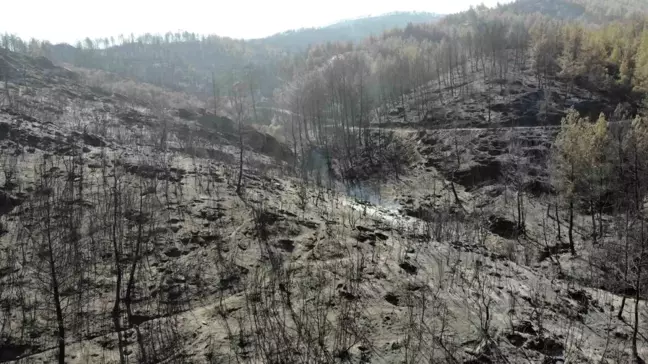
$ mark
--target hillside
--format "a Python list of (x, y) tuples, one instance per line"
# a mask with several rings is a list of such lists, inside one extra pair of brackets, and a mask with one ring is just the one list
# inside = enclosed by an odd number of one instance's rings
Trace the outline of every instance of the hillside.
[(630, 18), (647, 14), (648, 12), (648, 2), (644, 0), (621, 0), (617, 1), (595, 0), (517, 0), (501, 7), (501, 11), (517, 14), (529, 14), (538, 13), (555, 19), (568, 20), (579, 20), (587, 23), (602, 24), (616, 20)]
[(304, 51), (310, 46), (331, 42), (352, 42), (356, 43), (362, 41), (370, 36), (378, 36), (387, 30), (404, 27), (408, 24), (427, 23), (440, 19), (443, 15), (421, 12), (417, 13), (399, 12), (395, 12), (383, 15), (367, 17), (343, 21), (324, 27), (293, 30), (278, 34), (262, 39), (251, 41), (260, 45), (267, 45), (292, 51)]
[[(467, 102), (467, 91), (445, 89), (441, 107), (466, 114), (458, 130), (446, 128), (456, 119), (416, 118), (415, 95), (430, 92), (408, 92), (408, 106), (392, 115), (388, 127), (367, 128), (368, 144), (360, 144), (354, 167), (365, 173), (352, 184), (342, 184), (348, 172), (342, 143), (338, 151), (314, 150), (304, 166), (295, 162), (305, 156), (299, 144), (284, 144), (245, 125), (238, 139), (236, 94), (229, 117), (211, 115), (198, 104), (179, 109), (161, 108), (83, 83), (84, 77), (46, 61), (2, 50), (0, 54), (9, 92), (0, 114), (2, 223), (0, 276), (2, 309), (0, 320), (0, 361), (52, 362), (60, 352), (58, 337), (65, 337), (66, 362), (216, 363), (221, 362), (280, 363), (397, 363), (406, 362), (491, 363), (510, 362), (550, 363), (628, 362), (633, 325), (615, 318), (622, 301), (621, 293), (605, 287), (601, 271), (585, 268), (597, 255), (586, 235), (587, 214), (577, 215), (579, 257), (572, 258), (554, 238), (559, 228), (545, 213), (550, 204), (542, 197), (527, 197), (525, 230), (520, 230), (510, 212), (516, 185), (500, 183), (501, 169), (479, 180), (486, 170), (469, 168), (487, 157), (507, 158), (512, 137), (501, 134), (508, 122), (501, 108), (516, 104), (505, 94), (490, 106), (495, 114), (488, 129), (478, 128), (469, 109), (487, 107), (491, 88), (473, 82), (474, 106)], [(529, 150), (552, 143), (552, 129), (526, 129), (517, 136)], [(533, 74), (522, 73), (521, 86), (511, 79), (511, 96), (526, 99), (533, 95)], [(561, 99), (569, 100), (585, 91), (557, 80), (553, 86)], [(459, 170), (447, 166), (461, 148)], [(606, 110), (614, 101), (591, 94)], [(648, 354), (645, 339), (637, 343), (642, 357)], [(635, 307), (627, 303), (623, 317), (632, 318)], [(239, 175), (239, 155), (243, 155), (244, 168)], [(554, 104), (563, 113), (569, 103)], [(442, 130), (418, 130), (430, 124)]]
[(345, 22), (328, 28), (276, 35), (270, 40), (243, 41), (185, 33), (113, 41), (92, 39), (79, 47), (4, 39), (0, 51), (0, 363), (99, 363), (376, 364), (644, 363), (648, 350), (648, 18), (625, 16), (642, 4), (636, 0), (612, 3), (593, 0), (521, 0), (495, 9), (477, 8), (428, 23), (402, 25), (353, 44), (332, 41), (298, 50), (303, 38), (355, 37), (351, 26), (363, 32), (423, 14), (401, 14)]
[[(329, 58), (353, 48), (362, 49), (366, 47), (365, 40), (372, 36), (385, 43), (383, 47), (389, 49), (392, 40), (385, 38), (399, 38), (406, 43), (412, 38), (437, 42), (455, 32), (461, 32), (477, 18), (497, 16), (506, 19), (516, 19), (525, 24), (537, 21), (538, 16), (556, 21), (577, 20), (583, 23), (596, 26), (639, 17), (646, 14), (645, 0), (608, 1), (582, 0), (518, 0), (494, 9), (482, 7), (444, 17), (430, 13), (406, 13), (400, 12), (339, 22), (326, 27), (292, 30), (265, 38), (246, 41), (217, 36), (188, 33), (145, 34), (137, 36), (121, 36), (102, 39), (88, 39), (73, 46), (65, 44), (52, 45), (46, 42), (21, 40), (13, 36), (5, 35), (3, 42), (9, 49), (34, 55), (43, 55), (58, 64), (69, 64), (85, 68), (96, 69), (177, 91), (190, 92), (205, 98), (213, 96), (215, 83), (217, 91), (225, 95), (231, 78), (252, 77), (261, 98), (271, 101), (275, 90), (281, 88), (312, 67), (314, 55), (319, 58), (322, 53)], [(427, 29), (432, 34), (421, 33), (420, 29)]]
[(271, 96), (273, 90), (292, 78), (295, 68), (300, 68), (307, 49), (329, 43), (348, 42), (357, 43), (372, 35), (377, 36), (386, 30), (405, 26), (409, 23), (430, 22), (439, 18), (437, 14), (397, 12), (383, 15), (344, 21), (324, 27), (293, 30), (265, 38), (245, 41), (212, 35), (207, 36), (190, 33), (169, 33), (162, 35), (146, 34), (133, 38), (89, 39), (74, 46), (65, 44), (43, 45), (43, 53), (57, 63), (73, 64), (80, 67), (98, 69), (167, 88), (211, 96), (213, 89), (212, 74), (221, 89), (232, 77), (232, 73), (241, 73), (244, 66), (254, 68), (257, 85), (263, 95)]

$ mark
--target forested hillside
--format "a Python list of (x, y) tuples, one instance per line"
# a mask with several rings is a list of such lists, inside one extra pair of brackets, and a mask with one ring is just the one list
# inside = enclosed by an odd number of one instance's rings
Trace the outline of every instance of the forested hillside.
[[(395, 54), (394, 47), (399, 50), (416, 48), (429, 53), (430, 44), (453, 42), (469, 33), (481, 32), (485, 22), (496, 18), (501, 24), (497, 32), (506, 32), (509, 37), (515, 34), (519, 39), (506, 39), (505, 48), (516, 47), (516, 42), (527, 44), (524, 34), (544, 27), (563, 26), (563, 21), (576, 21), (585, 28), (604, 25), (627, 19), (638, 32), (641, 15), (646, 13), (648, 7), (644, 0), (630, 0), (617, 2), (586, 0), (519, 0), (492, 10), (482, 7), (446, 17), (437, 23), (438, 16), (427, 13), (397, 13), (342, 22), (324, 28), (295, 30), (262, 39), (247, 41), (188, 33), (153, 34), (121, 36), (102, 39), (88, 39), (75, 45), (53, 45), (36, 40), (24, 41), (12, 35), (3, 36), (3, 44), (10, 49), (35, 55), (43, 55), (55, 61), (100, 70), (179, 91), (189, 91), (206, 97), (213, 96), (214, 88), (220, 93), (226, 93), (225, 89), (235, 78), (251, 77), (260, 97), (271, 98), (275, 89), (284, 87), (287, 83), (321, 63), (323, 58), (330, 58), (350, 50), (362, 51), (374, 56), (380, 47), (379, 56), (392, 58), (404, 56)], [(408, 51), (407, 57), (412, 57), (413, 51)]]
[(64, 44), (54, 45), (34, 40), (28, 42), (7, 34), (2, 41), (10, 49), (35, 55), (44, 55), (56, 62), (68, 63), (81, 67), (98, 69), (167, 88), (205, 94), (212, 94), (212, 74), (218, 86), (231, 83), (232, 77), (239, 77), (244, 67), (254, 68), (255, 81), (264, 95), (271, 96), (274, 88), (279, 87), (303, 67), (303, 54), (310, 47), (327, 43), (358, 42), (372, 35), (378, 35), (386, 30), (412, 23), (427, 22), (437, 19), (438, 15), (427, 13), (393, 13), (384, 15), (344, 21), (326, 27), (294, 30), (261, 39), (246, 41), (212, 35), (208, 36), (186, 32), (165, 34), (123, 35), (102, 39), (87, 39), (72, 46)]
[(357, 43), (367, 38), (372, 35), (377, 36), (388, 30), (396, 28), (401, 28), (410, 23), (416, 24), (433, 22), (441, 18), (441, 15), (429, 13), (410, 13), (396, 12), (383, 15), (342, 21), (322, 28), (316, 28), (293, 30), (278, 34), (262, 39), (251, 41), (262, 45), (271, 46), (295, 52), (307, 50), (309, 46), (331, 42), (352, 42)]
[(556, 19), (571, 20), (577, 20), (596, 24), (600, 24), (621, 19), (627, 19), (648, 13), (648, 3), (644, 0), (620, 0), (616, 1), (598, 0), (547, 0), (543, 1), (529, 0), (519, 0), (504, 6), (503, 5), (502, 10), (512, 12), (516, 14), (524, 14), (539, 13)]

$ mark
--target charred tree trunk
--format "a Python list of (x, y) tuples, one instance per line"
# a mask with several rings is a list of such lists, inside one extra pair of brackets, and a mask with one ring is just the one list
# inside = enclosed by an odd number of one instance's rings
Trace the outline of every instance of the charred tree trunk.
[(573, 235), (574, 221), (574, 204), (573, 197), (570, 197), (569, 206), (569, 222), (568, 235), (571, 254), (575, 257), (576, 253)]
[(238, 123), (239, 143), (239, 170), (237, 183), (236, 192), (239, 195), (241, 195), (242, 191), (243, 167), (244, 148), (243, 144), (242, 123), (240, 119)]
[(116, 274), (116, 281), (114, 302), (111, 315), (115, 331), (118, 338), (118, 344), (120, 363), (125, 364), (125, 357), (122, 336), (122, 329), (120, 319), (120, 315), (121, 309), (120, 305), (121, 301), (121, 295), (122, 279), (123, 275), (121, 267), (121, 249), (118, 237), (118, 233), (117, 229), (118, 225), (121, 221), (121, 216), (119, 212), (120, 195), (120, 187), (118, 181), (117, 172), (115, 166), (113, 181), (113, 219), (112, 223), (111, 238), (113, 246), (113, 250)]
[(63, 312), (61, 302), (61, 298), (59, 290), (59, 281), (57, 271), (56, 262), (54, 256), (54, 250), (52, 234), (51, 219), (52, 219), (50, 201), (48, 200), (46, 207), (47, 240), (48, 258), (48, 263), (50, 274), (52, 293), (52, 297), (55, 308), (57, 325), (57, 337), (58, 353), (57, 358), (59, 364), (65, 364), (65, 350), (66, 346), (65, 339), (65, 330)]

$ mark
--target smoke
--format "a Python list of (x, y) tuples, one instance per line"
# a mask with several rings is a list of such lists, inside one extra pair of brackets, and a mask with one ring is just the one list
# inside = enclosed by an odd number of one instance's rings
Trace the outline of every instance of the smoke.
[(308, 173), (314, 177), (318, 184), (327, 184), (329, 187), (333, 185), (335, 177), (330, 160), (330, 156), (326, 150), (322, 148), (313, 147), (313, 148), (309, 150), (307, 155), (302, 162), (304, 164), (304, 168)]
[(370, 203), (374, 205), (380, 205), (382, 202), (382, 197), (380, 191), (380, 186), (376, 184), (372, 184), (354, 183), (346, 186), (348, 196), (360, 201)]
[[(368, 181), (364, 182), (357, 182), (345, 183), (346, 194), (361, 204), (368, 204), (392, 210), (397, 210), (401, 207), (399, 203), (395, 202), (391, 198), (384, 196), (382, 189), (382, 184), (378, 181)], [(305, 169), (315, 176), (319, 183), (328, 183), (331, 187), (337, 180), (330, 156), (329, 152), (323, 148), (313, 148), (308, 151), (307, 157), (303, 162), (305, 165)]]
[(387, 197), (383, 196), (382, 189), (382, 185), (378, 182), (365, 182), (363, 183), (356, 183), (347, 185), (346, 190), (348, 196), (353, 198), (360, 202), (363, 202), (389, 209), (396, 209), (400, 207), (400, 205)]

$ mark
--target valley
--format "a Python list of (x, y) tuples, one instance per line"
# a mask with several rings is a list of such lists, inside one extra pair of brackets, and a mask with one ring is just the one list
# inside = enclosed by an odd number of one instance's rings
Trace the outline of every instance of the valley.
[[(0, 362), (17, 363), (512, 363), (640, 363), (648, 357), (646, 281), (648, 141), (643, 54), (648, 26), (636, 20), (623, 30), (606, 18), (596, 27), (577, 28), (576, 22), (597, 19), (598, 7), (581, 1), (542, 0), (528, 12), (529, 0), (492, 9), (480, 8), (442, 18), (419, 13), (435, 22), (395, 29), (356, 45), (333, 43), (312, 45), (280, 86), (272, 77), (278, 64), (255, 63), (261, 47), (245, 55), (250, 64), (237, 71), (207, 74), (189, 50), (223, 40), (187, 39), (162, 43), (154, 40), (85, 48), (59, 46), (47, 57), (5, 45), (0, 51)], [(318, 28), (254, 41), (255, 48), (267, 41), (301, 45), (289, 39), (319, 39)], [(122, 51), (134, 58), (156, 53), (158, 63), (122, 61)], [(160, 49), (181, 49), (185, 59), (173, 65)], [(558, 22), (555, 8), (573, 10), (572, 23)], [(582, 43), (578, 57), (568, 57), (573, 38)], [(615, 49), (619, 32), (633, 33), (633, 38)], [(631, 21), (609, 10), (611, 21)]]

